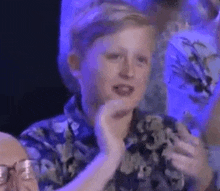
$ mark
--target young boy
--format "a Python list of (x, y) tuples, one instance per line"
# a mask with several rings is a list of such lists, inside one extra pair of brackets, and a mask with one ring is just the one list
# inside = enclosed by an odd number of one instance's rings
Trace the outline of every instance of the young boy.
[(185, 127), (168, 117), (146, 115), (138, 111), (137, 107), (144, 95), (151, 70), (151, 58), (157, 33), (154, 25), (148, 17), (126, 3), (116, 2), (88, 5), (84, 10), (74, 17), (68, 16), (69, 21), (63, 23), (69, 33), (62, 33), (59, 60), (59, 68), (65, 84), (75, 95), (64, 108), (64, 115), (60, 116), (34, 124), (21, 135), (21, 142), (26, 148), (31, 158), (39, 161), (41, 165), (41, 175), (39, 185), (41, 190), (51, 190), (55, 189), (81, 191), (122, 190), (126, 191), (143, 190), (183, 190), (189, 186), (187, 179), (194, 180), (192, 185), (200, 190), (204, 190), (215, 185), (212, 183), (213, 175), (212, 169), (208, 165), (206, 153), (200, 140), (190, 135)]

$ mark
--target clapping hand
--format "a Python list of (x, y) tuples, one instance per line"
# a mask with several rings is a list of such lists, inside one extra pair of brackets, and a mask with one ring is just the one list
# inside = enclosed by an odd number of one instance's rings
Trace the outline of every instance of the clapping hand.
[(198, 138), (191, 135), (183, 124), (179, 124), (177, 129), (178, 129), (177, 137), (175, 138), (173, 147), (167, 151), (165, 155), (167, 159), (171, 159), (172, 162), (171, 162), (174, 167), (184, 173), (185, 175), (190, 177), (193, 181), (195, 183), (194, 186), (197, 190), (201, 191), (206, 190), (206, 189), (209, 185), (210, 184), (213, 177), (213, 173), (211, 168), (208, 163), (208, 159), (207, 152), (202, 141)]
[(111, 100), (101, 107), (97, 115), (96, 119), (96, 123), (95, 130), (98, 142), (101, 152), (112, 155), (112, 153), (114, 153), (113, 155), (118, 155), (123, 156), (125, 149), (124, 141), (123, 141), (126, 136), (128, 132), (131, 120), (134, 107), (133, 105), (130, 105), (121, 100)]

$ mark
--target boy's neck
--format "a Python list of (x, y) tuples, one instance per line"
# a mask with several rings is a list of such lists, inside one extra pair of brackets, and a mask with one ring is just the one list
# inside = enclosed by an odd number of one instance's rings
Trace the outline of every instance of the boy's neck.
[(98, 110), (98, 107), (93, 105), (92, 107), (92, 104), (88, 104), (88, 103), (82, 100), (82, 109), (84, 114), (86, 118), (86, 119), (90, 125), (95, 126), (95, 121)]

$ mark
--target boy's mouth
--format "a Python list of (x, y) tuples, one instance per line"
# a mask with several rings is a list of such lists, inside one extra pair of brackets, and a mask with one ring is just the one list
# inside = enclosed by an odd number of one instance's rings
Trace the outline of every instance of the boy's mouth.
[(123, 84), (120, 84), (113, 86), (113, 88), (112, 88), (114, 92), (120, 96), (129, 96), (133, 93), (134, 89), (134, 87), (129, 85)]

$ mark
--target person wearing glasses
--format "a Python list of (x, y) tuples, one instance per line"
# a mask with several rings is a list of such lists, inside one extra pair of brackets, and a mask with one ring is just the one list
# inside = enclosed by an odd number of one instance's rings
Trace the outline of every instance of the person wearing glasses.
[(38, 166), (36, 161), (29, 160), (26, 152), (19, 142), (16, 139), (10, 135), (5, 133), (0, 132), (0, 191), (38, 191), (37, 172), (37, 166)]

